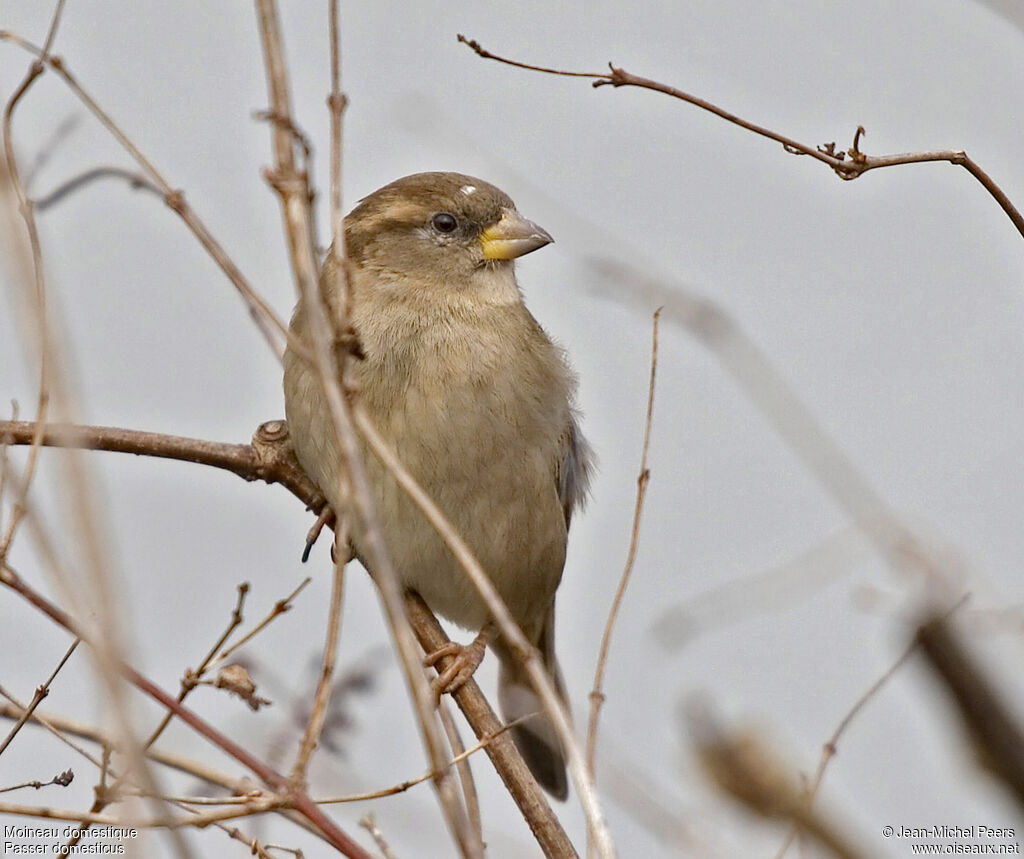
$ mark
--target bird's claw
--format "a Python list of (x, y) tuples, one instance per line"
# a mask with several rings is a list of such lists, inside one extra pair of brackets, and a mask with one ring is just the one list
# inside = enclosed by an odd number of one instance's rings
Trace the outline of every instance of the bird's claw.
[(471, 679), (484, 657), (489, 636), (489, 630), (485, 627), (470, 644), (466, 645), (450, 642), (424, 656), (424, 665), (437, 667), (440, 660), (449, 659), (447, 665), (438, 668), (438, 675), (430, 684), (438, 702), (444, 693), (454, 694)]
[(303, 564), (307, 562), (312, 547), (319, 537), (324, 527), (329, 524), (333, 524), (335, 517), (334, 511), (329, 505), (325, 505), (314, 524), (307, 533), (302, 559)]

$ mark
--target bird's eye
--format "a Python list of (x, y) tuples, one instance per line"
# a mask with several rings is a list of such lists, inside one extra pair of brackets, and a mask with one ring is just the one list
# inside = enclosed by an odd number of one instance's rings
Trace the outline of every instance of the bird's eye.
[(431, 223), (434, 228), (440, 232), (445, 233), (452, 233), (458, 226), (458, 222), (455, 216), (448, 212), (442, 212), (433, 216)]

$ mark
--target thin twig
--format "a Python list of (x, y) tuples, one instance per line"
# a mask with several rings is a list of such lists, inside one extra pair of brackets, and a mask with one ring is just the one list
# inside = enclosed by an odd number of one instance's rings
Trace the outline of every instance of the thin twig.
[(291, 772), (291, 779), (297, 784), (305, 784), (308, 767), (319, 740), (323, 728), (330, 699), (341, 625), (341, 611), (343, 602), (345, 566), (341, 563), (335, 563), (332, 580), (332, 587), (322, 661), (313, 703), (305, 732)]
[[(816, 772), (807, 790), (806, 803), (809, 809), (813, 804), (828, 766), (837, 753), (839, 741), (856, 716), (881, 689), (895, 675), (917, 650), (919, 645), (916, 641), (911, 643), (893, 663), (858, 699), (842, 719), (832, 735), (824, 744)], [(795, 821), (774, 859), (782, 859), (801, 830)]]
[(809, 156), (827, 165), (843, 180), (855, 179), (872, 169), (908, 164), (942, 161), (964, 167), (993, 197), (1020, 233), (1024, 237), (1024, 218), (1000, 187), (963, 150), (945, 150), (873, 156), (864, 153), (859, 149), (860, 138), (864, 133), (863, 127), (858, 126), (851, 148), (845, 152), (837, 151), (834, 143), (813, 147), (748, 121), (706, 100), (663, 83), (635, 75), (609, 63), (609, 71), (597, 73), (566, 71), (514, 61), (487, 51), (476, 41), (459, 34), (458, 41), (465, 44), (481, 57), (519, 68), (562, 76), (591, 78), (593, 87), (638, 87), (662, 93), (694, 105), (744, 129), (779, 143), (789, 153)]
[(482, 859), (485, 854), (485, 847), (483, 838), (482, 821), (478, 795), (468, 759), (468, 755), (460, 736), (448, 702), (442, 699), (438, 705), (438, 713), (453, 754), (452, 762), (458, 775), (469, 824), (469, 833), (471, 837), (467, 839), (467, 854)]
[(49, 786), (58, 785), (64, 787), (68, 786), (73, 780), (73, 771), (69, 769), (58, 774), (46, 782), (35, 780), (21, 783), (0, 788), (0, 793), (4, 793), (31, 788), (38, 790)]
[[(351, 794), (340, 796), (316, 797), (315, 801), (321, 805), (359, 802), (391, 796), (403, 793), (415, 786), (434, 779), (435, 773), (429, 771), (418, 776), (388, 787), (356, 794)], [(488, 735), (469, 748), (463, 749), (451, 759), (449, 766), (458, 767), (464, 765), (473, 754), (486, 749), (498, 738), (515, 726), (531, 717), (525, 716), (506, 724), (499, 726), (495, 734)]]
[(5, 739), (0, 744), (0, 757), (26, 722), (31, 718), (33, 713), (42, 701), (49, 693), (49, 687), (76, 649), (81, 639), (76, 637), (72, 642), (62, 658), (44, 683), (37, 687), (29, 704), (10, 731)]
[[(909, 660), (920, 647), (920, 640), (914, 639), (893, 663), (857, 700), (841, 720), (832, 734), (824, 744), (816, 772), (807, 790), (806, 801), (808, 808), (813, 805), (828, 766), (837, 753), (840, 740), (862, 709), (866, 706)], [(776, 855), (775, 859), (783, 859), (789, 847), (798, 834), (798, 827), (794, 824)], [(941, 616), (945, 621), (961, 608), (969, 598), (969, 594), (962, 597)]]
[[(236, 605), (227, 627), (197, 668), (188, 672), (192, 682), (182, 681), (177, 700), (182, 703), (195, 687), (219, 649), (237, 626), (242, 622), (242, 609), (249, 587), (248, 583), (244, 583), (238, 587), (238, 595)], [(173, 718), (172, 712), (167, 712), (144, 744), (144, 749), (152, 746), (170, 723)]]
[(592, 771), (598, 712), (604, 697), (602, 691), (611, 637), (625, 591), (632, 572), (638, 547), (642, 511), (650, 474), (647, 464), (652, 422), (658, 350), (658, 325), (662, 308), (658, 308), (653, 315), (651, 367), (649, 377), (649, 386), (639, 474), (637, 480), (637, 490), (630, 542), (626, 560), (603, 633), (591, 699), (592, 707), (588, 736), (588, 764)]
[[(82, 747), (70, 739), (67, 733), (74, 733), (101, 742), (97, 737), (101, 736), (99, 731), (81, 723), (75, 723), (55, 717), (63, 724), (54, 723), (52, 715), (41, 716), (38, 710), (30, 716), (30, 722), (43, 726), (59, 740), (98, 768), (102, 766), (101, 761)], [(24, 705), (0, 684), (0, 697), (7, 699), (8, 704), (0, 703), (0, 718), (11, 719), (15, 720), (20, 719), (25, 709)], [(68, 730), (66, 726), (73, 723), (81, 732)]]
[(160, 188), (143, 175), (123, 168), (115, 167), (97, 167), (85, 171), (67, 180), (48, 194), (35, 200), (34, 206), (37, 211), (43, 211), (54, 206), (92, 182), (104, 178), (116, 178), (125, 180), (133, 190), (144, 190), (162, 199), (164, 195)]
[(274, 810), (283, 806), (284, 801), (278, 798), (252, 800), (247, 807), (222, 810), (180, 818), (169, 818), (161, 817), (148, 820), (118, 817), (91, 812), (68, 811), (46, 807), (14, 805), (0, 802), (0, 813), (77, 822), (85, 826), (98, 825), (123, 827), (128, 826), (138, 829), (168, 829), (173, 830), (185, 827), (203, 827), (221, 821), (250, 816)]
[(633, 569), (639, 542), (641, 518), (650, 475), (647, 463), (652, 424), (658, 352), (658, 325), (661, 312), (660, 308), (653, 314), (650, 376), (640, 467), (630, 542), (626, 562), (609, 613), (602, 637), (590, 701), (591, 705), (587, 737), (587, 764), (592, 776), (595, 772), (595, 759), (599, 713), (604, 700), (603, 685), (612, 634)]
[(279, 356), (283, 353), (281, 342), (288, 337), (286, 328), (269, 305), (255, 290), (197, 214), (186, 201), (183, 190), (174, 188), (122, 129), (70, 72), (62, 58), (45, 54), (37, 46), (9, 31), (0, 31), (0, 41), (9, 41), (36, 55), (38, 63), (52, 68), (79, 99), (123, 147), (151, 181), (159, 188), (166, 204), (177, 214), (232, 283), (247, 305), (251, 317), (275, 353)]
[(265, 628), (275, 619), (291, 609), (291, 605), (300, 592), (313, 580), (309, 577), (305, 577), (300, 583), (288, 596), (276, 602), (268, 614), (247, 633), (219, 654), (211, 663), (211, 667), (221, 663), (251, 640)]
[[(120, 664), (118, 673), (131, 684), (169, 710), (196, 732), (249, 769), (273, 789), (287, 798), (286, 804), (294, 808), (320, 829), (327, 841), (347, 856), (368, 859), (368, 854), (325, 815), (305, 792), (295, 788), (288, 779), (275, 771), (182, 704), (147, 678), (127, 665)], [(0, 582), (17, 593), (57, 624), (88, 642), (74, 619), (30, 586), (6, 563), (0, 566)]]

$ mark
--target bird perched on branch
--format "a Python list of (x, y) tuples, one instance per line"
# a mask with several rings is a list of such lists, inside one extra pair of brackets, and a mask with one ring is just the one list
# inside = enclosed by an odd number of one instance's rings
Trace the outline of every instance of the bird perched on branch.
[[(496, 187), (464, 174), (433, 172), (400, 178), (363, 199), (344, 221), (352, 291), (351, 321), (359, 340), (362, 355), (348, 364), (359, 402), (408, 469), (465, 539), (528, 639), (537, 646), (564, 700), (565, 694), (554, 652), (554, 597), (564, 567), (569, 521), (586, 494), (592, 458), (573, 407), (575, 378), (564, 356), (525, 307), (513, 269), (514, 259), (551, 243), (551, 235), (519, 214), (510, 198)], [(364, 448), (363, 462), (390, 556), (403, 586), (419, 593), (433, 610), (465, 628), (486, 630), (491, 619), (477, 592), (441, 538), (378, 460)], [(298, 460), (340, 516), (347, 507), (338, 495), (340, 459), (331, 418), (315, 374), (300, 356), (290, 350), (285, 357), (284, 388), (287, 420)], [(549, 719), (541, 714), (513, 728), (515, 742), (539, 782), (557, 798), (568, 795), (563, 749)], [(544, 711), (520, 663), (500, 638), (489, 641), (500, 659), (499, 704), (507, 720)], [(309, 338), (301, 300), (290, 325), (299, 342)], [(339, 313), (338, 278), (324, 278), (328, 308)], [(353, 549), (360, 557), (361, 525), (349, 516)]]

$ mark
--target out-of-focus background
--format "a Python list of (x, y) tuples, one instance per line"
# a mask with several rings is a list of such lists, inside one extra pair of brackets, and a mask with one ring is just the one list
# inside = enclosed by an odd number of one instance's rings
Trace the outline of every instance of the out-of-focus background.
[[(1019, 205), (1024, 199), (1019, 147), (1024, 86), (1024, 13), (1016, 2), (716, 2), (421, 4), (343, 3), (345, 206), (398, 176), (422, 170), (459, 170), (497, 183), (557, 241), (518, 265), (529, 308), (571, 355), (580, 377), (580, 407), (601, 464), (587, 512), (575, 519), (558, 611), (558, 648), (579, 724), (583, 726), (599, 640), (629, 543), (648, 383), (652, 296), (641, 284), (707, 298), (736, 322), (884, 500), (953, 572), (951, 592), (973, 594), (959, 613), (973, 645), (1019, 715), (1024, 709), (1020, 665), (1024, 481), (1022, 236), (967, 172), (943, 163), (880, 170), (845, 184), (823, 166), (664, 95), (521, 71), (479, 59), (455, 40), (460, 32), (513, 59), (590, 72), (614, 64), (677, 86), (804, 142), (848, 147), (859, 124), (867, 153), (965, 148)], [(760, 730), (794, 767), (811, 774), (834, 728), (907, 646), (923, 584), (887, 568), (766, 419), (717, 355), (670, 317), (662, 321), (648, 496), (639, 551), (610, 654), (597, 777), (622, 856), (775, 856), (785, 828), (754, 822), (710, 789), (693, 756), (684, 713), (696, 696), (730, 722)], [(47, 278), (83, 421), (244, 443), (260, 422), (283, 415), (279, 366), (224, 277), (172, 213), (154, 197), (107, 178), (38, 213)], [(310, 697), (330, 582), (327, 545), (298, 563), (310, 516), (285, 492), (196, 466), (110, 454), (89, 455), (132, 661), (171, 691), (227, 624), (238, 582), (252, 583), (246, 617), (253, 620), (310, 574), (314, 582), (246, 652), (254, 676), (275, 705), (257, 714), (202, 689), (189, 702), (235, 738), (280, 766), (295, 752), (295, 709)], [(270, 158), (264, 73), (254, 13), (249, 4), (69, 2), (53, 50), (196, 209), (238, 265), (283, 317), (294, 302), (277, 201), (260, 177)], [(921, 661), (912, 658), (859, 714), (843, 736), (820, 791), (820, 806), (872, 857), (910, 856), (909, 841), (883, 837), (883, 826), (982, 825), (1022, 829), (1019, 811), (979, 768), (946, 699)], [(370, 791), (422, 773), (426, 764), (372, 589), (359, 568), (348, 576), (342, 645), (343, 671), (356, 672), (311, 778), (318, 796)], [(93, 167), (133, 165), (55, 75), (46, 73), (16, 109), (13, 141), (34, 198)], [(316, 147), (316, 177), (326, 192), (328, 53), (326, 9), (317, 4), (281, 4), (297, 119)], [(0, 685), (27, 700), (66, 649), (67, 638), (9, 593), (0, 593)], [(429, 785), (394, 798), (333, 809), (342, 827), (369, 843), (355, 821), (371, 810), (399, 856), (454, 855)], [(0, 760), (0, 786), (76, 770), (73, 786), (7, 800), (87, 809), (97, 772), (37, 729), (25, 729)], [(16, 311), (13, 272), (0, 267), (0, 398), (31, 416), (37, 371)], [(490, 856), (533, 856), (537, 848), (486, 762), (476, 764)], [(111, 724), (83, 649), (55, 682), (45, 708)], [(41, 43), (53, 4), (10, 0), (0, 8), (0, 27)], [(46, 522), (60, 531), (61, 472), (47, 453), (32, 496)], [(30, 580), (49, 588), (33, 539), (23, 531), (9, 560)], [(9, 99), (31, 58), (0, 42), (0, 95)], [(239, 772), (189, 732), (173, 728), (161, 744)], [(310, 837), (274, 820), (249, 831), (321, 855)], [(187, 834), (203, 855), (244, 855), (221, 835)], [(163, 856), (167, 841), (153, 835), (127, 845), (131, 856)], [(559, 811), (582, 846), (583, 819), (573, 800)], [(485, 689), (493, 689), (493, 658), (481, 669)], [(158, 714), (140, 702), (140, 720), (151, 726)], [(318, 203), (326, 238), (326, 193)]]

